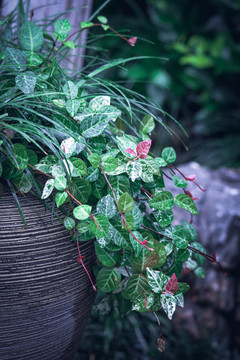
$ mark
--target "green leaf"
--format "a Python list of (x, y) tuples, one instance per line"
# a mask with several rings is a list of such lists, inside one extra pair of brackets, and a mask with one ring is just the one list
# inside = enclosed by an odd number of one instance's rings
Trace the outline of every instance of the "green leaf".
[(114, 171), (118, 166), (118, 162), (117, 159), (110, 155), (106, 155), (108, 154), (102, 156), (102, 164), (103, 170), (107, 172), (107, 173), (110, 172)]
[(139, 312), (143, 312), (151, 310), (155, 300), (154, 294), (150, 293), (151, 294), (146, 293), (140, 295), (134, 299), (133, 304), (132, 310), (138, 311)]
[(20, 175), (15, 176), (12, 180), (12, 181), (19, 191), (23, 193), (27, 193), (31, 190), (32, 186), (32, 184), (30, 176), (27, 175), (29, 174), (23, 173), (18, 174)]
[(29, 66), (38, 66), (42, 64), (44, 60), (44, 57), (32, 51), (26, 51), (25, 54), (27, 57), (28, 63), (29, 61)]
[(81, 29), (82, 29), (94, 26), (94, 23), (90, 22), (83, 22), (85, 21), (81, 22)]
[[(191, 247), (193, 247), (193, 248), (198, 250), (203, 253), (206, 254), (206, 251), (204, 247), (198, 242), (193, 242), (191, 243)], [(194, 252), (193, 251), (193, 255), (194, 257), (201, 266), (205, 263), (205, 257), (201, 255)]]
[(134, 222), (133, 224), (133, 228), (136, 229), (137, 229), (142, 225), (143, 221), (143, 217), (142, 213), (137, 204), (134, 204), (134, 206), (132, 212), (130, 213), (125, 214), (125, 217), (127, 221), (127, 216), (131, 215), (129, 214), (133, 215)]
[[(129, 181), (127, 177), (123, 175), (118, 175), (120, 176), (113, 176), (109, 177), (109, 181), (114, 191), (117, 198), (118, 200), (123, 193), (131, 191), (130, 190), (130, 185)], [(110, 188), (108, 188), (108, 194), (109, 192), (112, 197), (112, 192)]]
[(205, 276), (205, 271), (202, 267), (198, 267), (198, 268), (194, 270), (194, 274), (198, 277), (200, 278), (204, 278)]
[(157, 166), (162, 167), (163, 167), (167, 166), (167, 162), (162, 158), (161, 157), (157, 157), (155, 158), (154, 159), (155, 163), (156, 161)]
[(131, 159), (135, 157), (135, 156), (130, 154), (125, 151), (126, 149), (131, 148), (136, 154), (136, 148), (138, 144), (139, 141), (133, 136), (129, 135), (123, 135), (125, 136), (118, 137), (116, 138), (118, 147), (125, 157), (127, 157)]
[(36, 152), (30, 149), (27, 149), (28, 164), (32, 165), (33, 167), (36, 163), (37, 165), (38, 159), (37, 154), (35, 153)]
[(18, 74), (15, 79), (16, 85), (25, 95), (30, 94), (34, 92), (35, 87), (37, 79), (34, 73), (30, 71), (26, 71), (26, 72)]
[(163, 191), (155, 195), (153, 199), (149, 201), (149, 204), (151, 208), (154, 208), (162, 211), (171, 210), (174, 205), (174, 202), (173, 197), (171, 193), (167, 191)]
[(62, 176), (59, 176), (55, 178), (54, 181), (54, 188), (55, 188), (60, 191), (62, 191), (66, 189), (67, 187), (67, 181), (66, 177)]
[(54, 25), (54, 36), (60, 41), (65, 41), (68, 36), (69, 32), (71, 28), (71, 26), (68, 20), (69, 19), (61, 19), (57, 21), (56, 21)]
[(45, 199), (49, 197), (51, 194), (54, 188), (54, 179), (51, 179), (47, 180), (45, 184), (42, 192), (41, 199)]
[(100, 231), (92, 218), (90, 225), (90, 229), (94, 235), (95, 235), (101, 238), (102, 237), (107, 237), (108, 235), (109, 227), (110, 225), (108, 220), (105, 216), (100, 214), (95, 216), (95, 219), (100, 229)]
[(104, 31), (105, 29), (105, 31), (109, 29), (109, 25), (105, 25), (103, 24), (101, 25), (103, 29)]
[(136, 160), (138, 161), (132, 162), (134, 161), (130, 161), (127, 163), (126, 170), (127, 174), (128, 174), (130, 179), (134, 182), (135, 180), (141, 176), (142, 172), (142, 166), (140, 162), (140, 161)]
[(160, 296), (163, 309), (167, 315), (170, 320), (171, 320), (174, 313), (176, 309), (176, 301), (173, 295), (166, 293), (168, 294), (163, 294)]
[(176, 254), (176, 260), (182, 262), (184, 262), (188, 260), (190, 256), (190, 251), (187, 249), (179, 249)]
[(96, 279), (96, 283), (98, 290), (108, 293), (114, 291), (118, 286), (121, 280), (121, 275), (114, 269), (102, 268), (99, 272)]
[(153, 292), (157, 293), (161, 293), (163, 291), (164, 287), (167, 283), (169, 279), (170, 278), (163, 273), (164, 272), (154, 270), (150, 268), (147, 267), (146, 272), (147, 270), (147, 277), (148, 283), (151, 288)]
[(13, 71), (22, 71), (26, 70), (27, 66), (26, 67), (27, 61), (27, 60), (23, 53), (19, 50), (14, 48), (7, 47), (6, 49), (4, 63), (6, 64), (7, 68)]
[(97, 113), (96, 113), (91, 109), (89, 108), (84, 110), (83, 113), (79, 114), (79, 115), (74, 117), (75, 119), (80, 121), (80, 132), (81, 130), (83, 136), (87, 138), (95, 137), (101, 134), (105, 129), (110, 121), (114, 121), (121, 115), (121, 111), (114, 107), (110, 105), (108, 106), (104, 106), (99, 109)]
[(143, 294), (147, 291), (149, 291), (149, 286), (146, 280), (142, 275), (138, 274), (135, 274), (131, 276), (128, 281), (125, 289), (123, 290), (122, 295), (125, 299), (133, 300), (137, 298), (139, 295)]
[(88, 158), (89, 161), (93, 167), (98, 168), (100, 167), (100, 163), (101, 159), (99, 155), (95, 153), (92, 153)]
[(154, 181), (154, 179), (153, 175), (160, 175), (159, 168), (154, 160), (144, 159), (146, 160), (140, 160), (140, 162), (142, 166), (142, 171), (141, 176), (140, 176), (143, 181), (147, 183), (153, 183)]
[(71, 156), (79, 154), (85, 147), (85, 144), (81, 141), (82, 139), (81, 137), (77, 142), (74, 138), (70, 137), (62, 141), (61, 146), (62, 149), (66, 157), (68, 158)]
[(186, 249), (189, 244), (190, 236), (189, 232), (183, 227), (179, 225), (173, 227), (172, 232), (173, 241), (176, 247), (180, 249)]
[(185, 229), (189, 232), (191, 237), (190, 241), (197, 241), (198, 235), (196, 228), (191, 224), (189, 222), (183, 221), (182, 220), (182, 224)]
[(100, 22), (103, 24), (107, 24), (108, 21), (106, 17), (104, 16), (98, 16), (97, 18), (99, 21)]
[(86, 205), (81, 205), (74, 208), (73, 213), (74, 217), (79, 220), (86, 220), (90, 215), (92, 210), (92, 206)]
[(70, 217), (66, 217), (64, 220), (64, 225), (66, 229), (70, 231), (71, 230), (75, 227), (75, 223), (74, 219)]
[(178, 282), (178, 289), (176, 293), (175, 291), (175, 295), (182, 293), (184, 294), (187, 290), (188, 292), (190, 288), (189, 284), (181, 282)]
[(152, 268), (156, 266), (158, 264), (159, 260), (159, 255), (157, 251), (151, 251), (145, 248), (143, 248), (143, 249), (139, 256), (137, 257), (132, 257), (131, 260), (131, 265), (135, 272), (143, 272), (145, 271), (147, 267)]
[(152, 213), (157, 221), (161, 228), (165, 228), (169, 226), (172, 222), (174, 218), (173, 212), (171, 210), (167, 210), (165, 211), (153, 211)]
[(65, 43), (64, 41), (64, 46), (69, 47), (67, 48), (75, 49), (75, 45), (74, 42), (70, 41), (66, 41)]
[(88, 176), (86, 178), (87, 181), (91, 182), (95, 182), (99, 177), (99, 169), (97, 169), (91, 166), (92, 167), (89, 167), (87, 172)]
[(54, 99), (52, 100), (55, 105), (61, 108), (65, 108), (66, 107), (66, 103), (65, 100), (61, 99)]
[(36, 51), (40, 49), (43, 43), (43, 33), (41, 29), (35, 24), (33, 22), (27, 21), (21, 26), (21, 27), (18, 34), (19, 41), (21, 45), (24, 49), (32, 51)]
[(77, 112), (81, 104), (81, 101), (78, 99), (69, 99), (66, 103), (66, 109), (70, 115), (71, 116), (73, 117)]
[(111, 268), (115, 266), (116, 264), (116, 262), (114, 258), (111, 254), (110, 252), (103, 248), (96, 242), (95, 243), (95, 250), (97, 257), (99, 260), (104, 266), (111, 267)]
[(146, 134), (153, 131), (155, 127), (155, 123), (152, 116), (148, 115), (144, 116), (143, 120), (140, 126), (140, 130), (141, 132)]
[(154, 239), (151, 242), (151, 239), (148, 243), (148, 246), (155, 249), (158, 253), (159, 257), (159, 260), (156, 266), (153, 267), (157, 269), (161, 268), (166, 262), (167, 260), (167, 252), (164, 245), (160, 242)]
[(69, 100), (71, 100), (75, 99), (78, 95), (78, 87), (71, 81), (67, 81), (63, 87), (63, 91), (66, 96)]
[(50, 172), (52, 167), (58, 163), (58, 160), (56, 156), (50, 155), (46, 155), (48, 156), (43, 157), (38, 164), (35, 165), (36, 168), (41, 171), (45, 173), (49, 173)]
[(105, 190), (106, 181), (103, 175), (101, 174), (100, 174), (98, 179), (92, 183), (92, 193), (97, 199), (101, 199), (105, 194), (106, 191)]
[(118, 209), (120, 213), (130, 212), (133, 208), (134, 206), (134, 202), (132, 197), (126, 192), (120, 196), (120, 197), (118, 201)]
[(197, 262), (191, 259), (190, 259), (186, 261), (185, 264), (186, 268), (191, 269), (189, 270), (193, 270), (196, 269), (198, 265)]
[(92, 188), (90, 183), (86, 180), (77, 178), (72, 180), (73, 190), (73, 195), (76, 199), (82, 203), (87, 203), (90, 196), (92, 192)]
[(111, 241), (121, 249), (122, 248), (128, 250), (132, 250), (132, 248), (129, 241), (129, 233), (126, 229), (122, 228), (121, 223), (118, 221), (111, 219), (110, 222), (109, 234), (108, 235), (111, 239)]
[(187, 186), (187, 182), (181, 178), (175, 175), (172, 178), (172, 180), (175, 186), (182, 188), (186, 188)]
[(84, 161), (79, 158), (73, 157), (71, 157), (70, 160), (73, 166), (73, 168), (71, 172), (71, 176), (74, 177), (82, 176), (83, 175), (87, 173), (87, 167)]
[[(88, 220), (84, 221), (80, 221), (77, 225), (77, 229), (78, 233), (82, 234), (88, 232), (90, 228), (90, 221)], [(92, 239), (94, 237), (93, 233), (92, 235)]]
[(168, 148), (164, 148), (161, 154), (161, 157), (168, 163), (173, 163), (176, 159), (176, 155), (175, 150), (171, 147), (166, 147)]
[(58, 208), (59, 207), (65, 202), (68, 197), (68, 194), (65, 192), (58, 192), (55, 197), (55, 201)]
[(57, 164), (56, 164), (52, 166), (50, 170), (51, 173), (54, 178), (60, 176), (65, 176), (65, 172), (63, 167), (61, 166), (63, 165)]
[[(141, 253), (143, 249), (143, 247), (140, 243), (139, 244), (136, 240), (131, 234), (129, 234), (129, 238), (131, 243), (134, 250), (135, 255), (138, 257)], [(142, 242), (144, 240), (142, 234), (137, 231), (132, 231), (132, 233), (138, 240)]]
[(108, 96), (98, 96), (91, 99), (91, 101), (89, 103), (89, 108), (94, 111), (97, 112), (98, 112), (99, 109), (105, 106), (109, 106), (110, 104), (110, 97)]
[(100, 214), (101, 214), (110, 219), (111, 218), (117, 213), (116, 205), (114, 199), (108, 194), (99, 201), (98, 201), (96, 209), (99, 215)]
[(184, 194), (179, 194), (175, 196), (174, 200), (175, 204), (189, 212), (194, 215), (198, 215), (199, 214), (196, 206), (193, 200), (188, 195)]
[[(18, 166), (19, 169), (24, 170), (28, 165), (28, 157), (27, 150), (24, 145), (23, 145), (20, 143), (15, 143), (13, 146), (13, 150)], [(16, 166), (16, 164), (12, 158), (10, 158), (10, 160), (12, 163), (12, 164)]]

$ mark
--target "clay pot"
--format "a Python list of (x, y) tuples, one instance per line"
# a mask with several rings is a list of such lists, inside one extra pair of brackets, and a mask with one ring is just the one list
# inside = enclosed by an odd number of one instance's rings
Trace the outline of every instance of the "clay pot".
[[(89, 317), (95, 294), (92, 289), (90, 282), (81, 264), (77, 262), (78, 253), (76, 244), (71, 239), (69, 234), (55, 216), (53, 224), (50, 210), (45, 211), (42, 202), (33, 195), (18, 196), (28, 227), (24, 225), (14, 199), (5, 185), (0, 200), (0, 327), (0, 360), (69, 360), (73, 358), (79, 344), (83, 330)], [(84, 263), (91, 275), (95, 257), (93, 242), (80, 242), (80, 249), (83, 256), (85, 256)]]

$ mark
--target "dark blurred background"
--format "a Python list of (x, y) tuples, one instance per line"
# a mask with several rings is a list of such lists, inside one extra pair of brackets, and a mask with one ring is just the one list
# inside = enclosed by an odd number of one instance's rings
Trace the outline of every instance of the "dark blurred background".
[[(199, 183), (207, 189), (206, 193), (201, 193), (195, 188), (190, 189), (199, 199), (197, 203), (200, 213), (199, 219), (194, 220), (199, 234), (199, 239), (204, 245), (209, 253), (215, 252), (227, 272), (227, 276), (217, 265), (205, 264), (206, 278), (196, 280), (192, 274), (187, 275), (186, 280), (191, 283), (191, 291), (186, 297), (186, 309), (178, 309), (172, 323), (164, 317), (160, 318), (167, 341), (165, 354), (158, 352), (156, 343), (160, 332), (153, 314), (140, 314), (134, 313), (121, 320), (113, 309), (108, 309), (104, 315), (94, 311), (85, 332), (76, 360), (153, 360), (158, 359), (173, 360), (236, 360), (240, 359), (240, 284), (239, 280), (240, 240), (240, 100), (240, 0), (203, 0), (199, 1), (185, 0), (178, 1), (158, 0), (111, 0), (100, 14), (107, 17), (111, 26), (125, 36), (138, 36), (136, 47), (131, 47), (116, 35), (109, 33), (100, 33), (91, 28), (87, 54), (94, 56), (98, 55), (106, 59), (125, 58), (135, 56), (151, 56), (166, 59), (142, 59), (104, 72), (104, 78), (116, 80), (121, 84), (150, 98), (165, 111), (178, 120), (187, 131), (189, 137), (185, 136), (177, 125), (167, 116), (163, 119), (175, 131), (177, 136), (171, 136), (159, 125), (152, 135), (155, 155), (159, 153), (163, 146), (174, 146), (178, 155), (178, 163), (186, 174), (196, 173)], [(93, 11), (104, 3), (99, 0), (93, 0)], [(184, 148), (182, 141), (190, 150)]]

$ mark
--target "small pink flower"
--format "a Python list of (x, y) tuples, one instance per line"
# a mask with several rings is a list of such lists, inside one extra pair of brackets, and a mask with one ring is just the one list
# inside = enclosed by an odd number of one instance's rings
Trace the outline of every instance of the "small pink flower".
[(137, 42), (137, 37), (132, 37), (128, 39), (128, 41), (129, 45), (134, 46), (135, 46), (136, 40)]
[(141, 243), (142, 245), (146, 245), (147, 244), (147, 240), (143, 240)]
[(196, 175), (194, 174), (189, 175), (187, 178), (186, 176), (186, 180), (190, 181), (194, 181), (196, 177)]

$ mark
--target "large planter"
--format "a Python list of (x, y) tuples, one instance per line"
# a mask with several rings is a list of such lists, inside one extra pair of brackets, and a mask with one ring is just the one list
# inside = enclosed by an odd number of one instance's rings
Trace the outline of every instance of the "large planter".
[[(24, 226), (14, 200), (7, 187), (5, 185), (0, 201), (0, 338), (0, 360), (69, 360), (73, 358), (79, 344), (80, 338), (89, 316), (94, 298), (94, 293), (88, 278), (82, 266), (77, 261), (78, 254), (76, 246), (63, 226), (56, 218), (52, 224), (50, 211), (45, 212), (42, 202), (32, 195), (25, 197), (19, 196), (20, 202), (29, 227)], [(85, 256), (84, 263), (90, 273), (95, 259), (93, 242), (82, 242), (80, 246), (82, 255)]]

